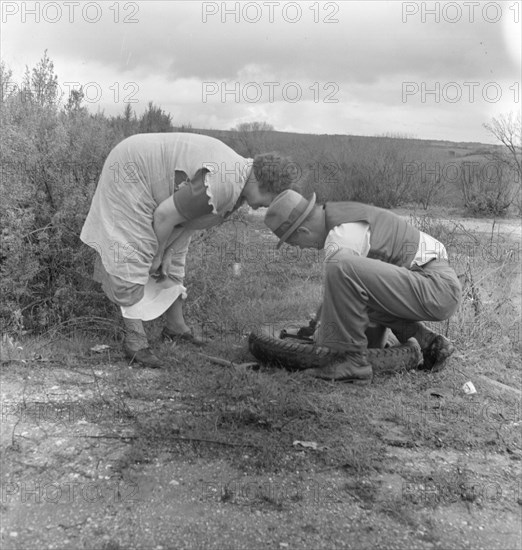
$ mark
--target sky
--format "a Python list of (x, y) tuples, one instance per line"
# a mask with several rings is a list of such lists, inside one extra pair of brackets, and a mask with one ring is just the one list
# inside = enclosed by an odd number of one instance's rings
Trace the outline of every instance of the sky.
[(295, 2), (103, 1), (29, 2), (1, 1), (1, 58), (13, 72), (15, 85), (21, 86), (25, 66), (34, 67), (46, 51), (54, 64), (64, 99), (70, 90), (83, 86), (88, 110), (113, 115), (122, 113), (127, 102), (141, 115), (150, 101), (172, 115), (174, 125), (191, 124), (193, 128), (229, 129), (243, 122), (264, 121), (281, 131), (321, 134), (378, 135), (398, 135), (426, 139), (490, 143), (496, 141), (482, 126), (499, 114), (520, 110), (522, 1), (480, 2), (421, 2), (381, 1)]

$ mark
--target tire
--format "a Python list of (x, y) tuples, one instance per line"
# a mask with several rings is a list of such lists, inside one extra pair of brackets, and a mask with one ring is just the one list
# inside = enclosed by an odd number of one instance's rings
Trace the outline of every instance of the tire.
[[(252, 332), (249, 336), (248, 342), (250, 351), (254, 357), (263, 363), (287, 369), (292, 371), (323, 367), (335, 362), (343, 361), (344, 354), (325, 347), (317, 346), (294, 339), (284, 339), (276, 338), (260, 333)], [(404, 370), (416, 369), (422, 362), (423, 358), (421, 350), (416, 340), (412, 338), (404, 344), (383, 348), (368, 348), (368, 359), (373, 368), (374, 372), (398, 372)]]

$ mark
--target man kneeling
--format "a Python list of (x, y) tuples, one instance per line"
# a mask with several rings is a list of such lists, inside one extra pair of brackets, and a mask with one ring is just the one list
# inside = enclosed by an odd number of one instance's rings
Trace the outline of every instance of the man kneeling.
[(346, 357), (344, 362), (317, 369), (310, 369), (310, 373), (319, 378), (366, 384), (370, 383), (373, 373), (367, 358), (367, 340), (365, 332), (371, 322), (390, 328), (402, 344), (412, 337), (416, 338), (423, 352), (425, 367), (439, 371), (455, 349), (450, 341), (426, 327), (421, 321), (439, 322), (448, 319), (457, 309), (461, 295), (461, 287), (455, 272), (449, 265), (446, 251), (442, 243), (415, 228), (390, 211), (356, 202), (328, 202), (323, 205), (316, 204), (315, 193), (309, 201), (293, 190), (287, 190), (277, 197), (266, 212), (265, 223), (279, 238), (278, 249), (284, 242), (300, 248), (325, 249), (324, 295), (315, 340), (316, 344), (343, 352)]

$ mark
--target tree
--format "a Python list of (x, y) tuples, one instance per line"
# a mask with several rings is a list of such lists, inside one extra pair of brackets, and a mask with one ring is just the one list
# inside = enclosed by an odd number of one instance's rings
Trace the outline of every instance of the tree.
[(253, 121), (255, 122), (247, 122), (238, 124), (234, 129), (240, 132), (261, 132), (274, 131), (274, 126), (265, 122)]
[(7, 66), (4, 61), (0, 61), (0, 91), (1, 89), (0, 101), (2, 106), (12, 95), (16, 87), (12, 80), (12, 71)]
[(125, 107), (124, 108), (123, 119), (126, 123), (130, 123), (132, 121), (136, 118), (131, 106), (130, 103), (126, 103)]
[(43, 107), (55, 107), (60, 101), (59, 92), (58, 78), (54, 71), (54, 65), (47, 54), (47, 50), (45, 50), (44, 55), (37, 65), (30, 71), (27, 65), (24, 77), (23, 88), (24, 98)]
[(506, 115), (501, 115), (497, 118), (492, 118), (492, 121), (483, 125), (503, 146), (502, 152), (491, 152), (488, 154), (506, 165), (518, 175), (517, 182), (522, 181), (522, 135), (521, 116), (519, 111), (515, 116), (512, 112)]
[(147, 110), (142, 115), (139, 122), (139, 131), (143, 133), (170, 132), (174, 130), (172, 123), (172, 119), (171, 115), (165, 112), (159, 107), (154, 105), (152, 101), (149, 102)]
[(64, 107), (66, 114), (71, 115), (76, 114), (80, 112), (85, 112), (88, 110), (81, 105), (84, 98), (83, 87), (78, 90), (71, 90), (70, 94), (68, 98), (67, 102)]
[(501, 144), (501, 149), (489, 152), (488, 157), (495, 162), (503, 166), (503, 171), (508, 179), (512, 175), (513, 193), (513, 199), (517, 198), (517, 205), (520, 213), (522, 210), (522, 195), (521, 191), (522, 181), (522, 133), (521, 116), (520, 111), (515, 115), (512, 113), (500, 115), (498, 118), (492, 118), (491, 122), (483, 125)]
[(126, 103), (122, 114), (110, 117), (110, 125), (116, 133), (120, 136), (120, 140), (140, 132), (139, 122), (136, 117), (136, 115), (132, 108), (130, 103)]
[(269, 133), (275, 130), (272, 125), (265, 122), (254, 121), (250, 122), (241, 123), (232, 129), (233, 135), (234, 146), (238, 153), (246, 157), (252, 158), (257, 154), (261, 153), (269, 149), (268, 144)]

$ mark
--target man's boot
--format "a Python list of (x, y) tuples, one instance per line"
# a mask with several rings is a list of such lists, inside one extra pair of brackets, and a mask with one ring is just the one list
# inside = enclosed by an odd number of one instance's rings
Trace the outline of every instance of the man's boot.
[(407, 323), (402, 327), (393, 327), (392, 330), (402, 344), (409, 338), (413, 337), (417, 340), (421, 348), (423, 355), (423, 368), (429, 370), (436, 372), (442, 370), (445, 366), (445, 361), (454, 353), (455, 348), (451, 341), (442, 335), (432, 331), (421, 322), (415, 322), (411, 323)]
[(423, 324), (419, 322), (417, 331), (413, 337), (418, 341), (423, 353), (424, 360), (423, 367), (435, 372), (442, 370), (445, 366), (445, 361), (454, 353), (455, 348), (451, 341), (442, 335), (432, 331)]
[(361, 352), (347, 352), (343, 361), (331, 364), (325, 367), (309, 369), (303, 372), (316, 378), (333, 381), (350, 382), (357, 385), (365, 385), (370, 384), (373, 376), (372, 368), (367, 358), (367, 351)]

